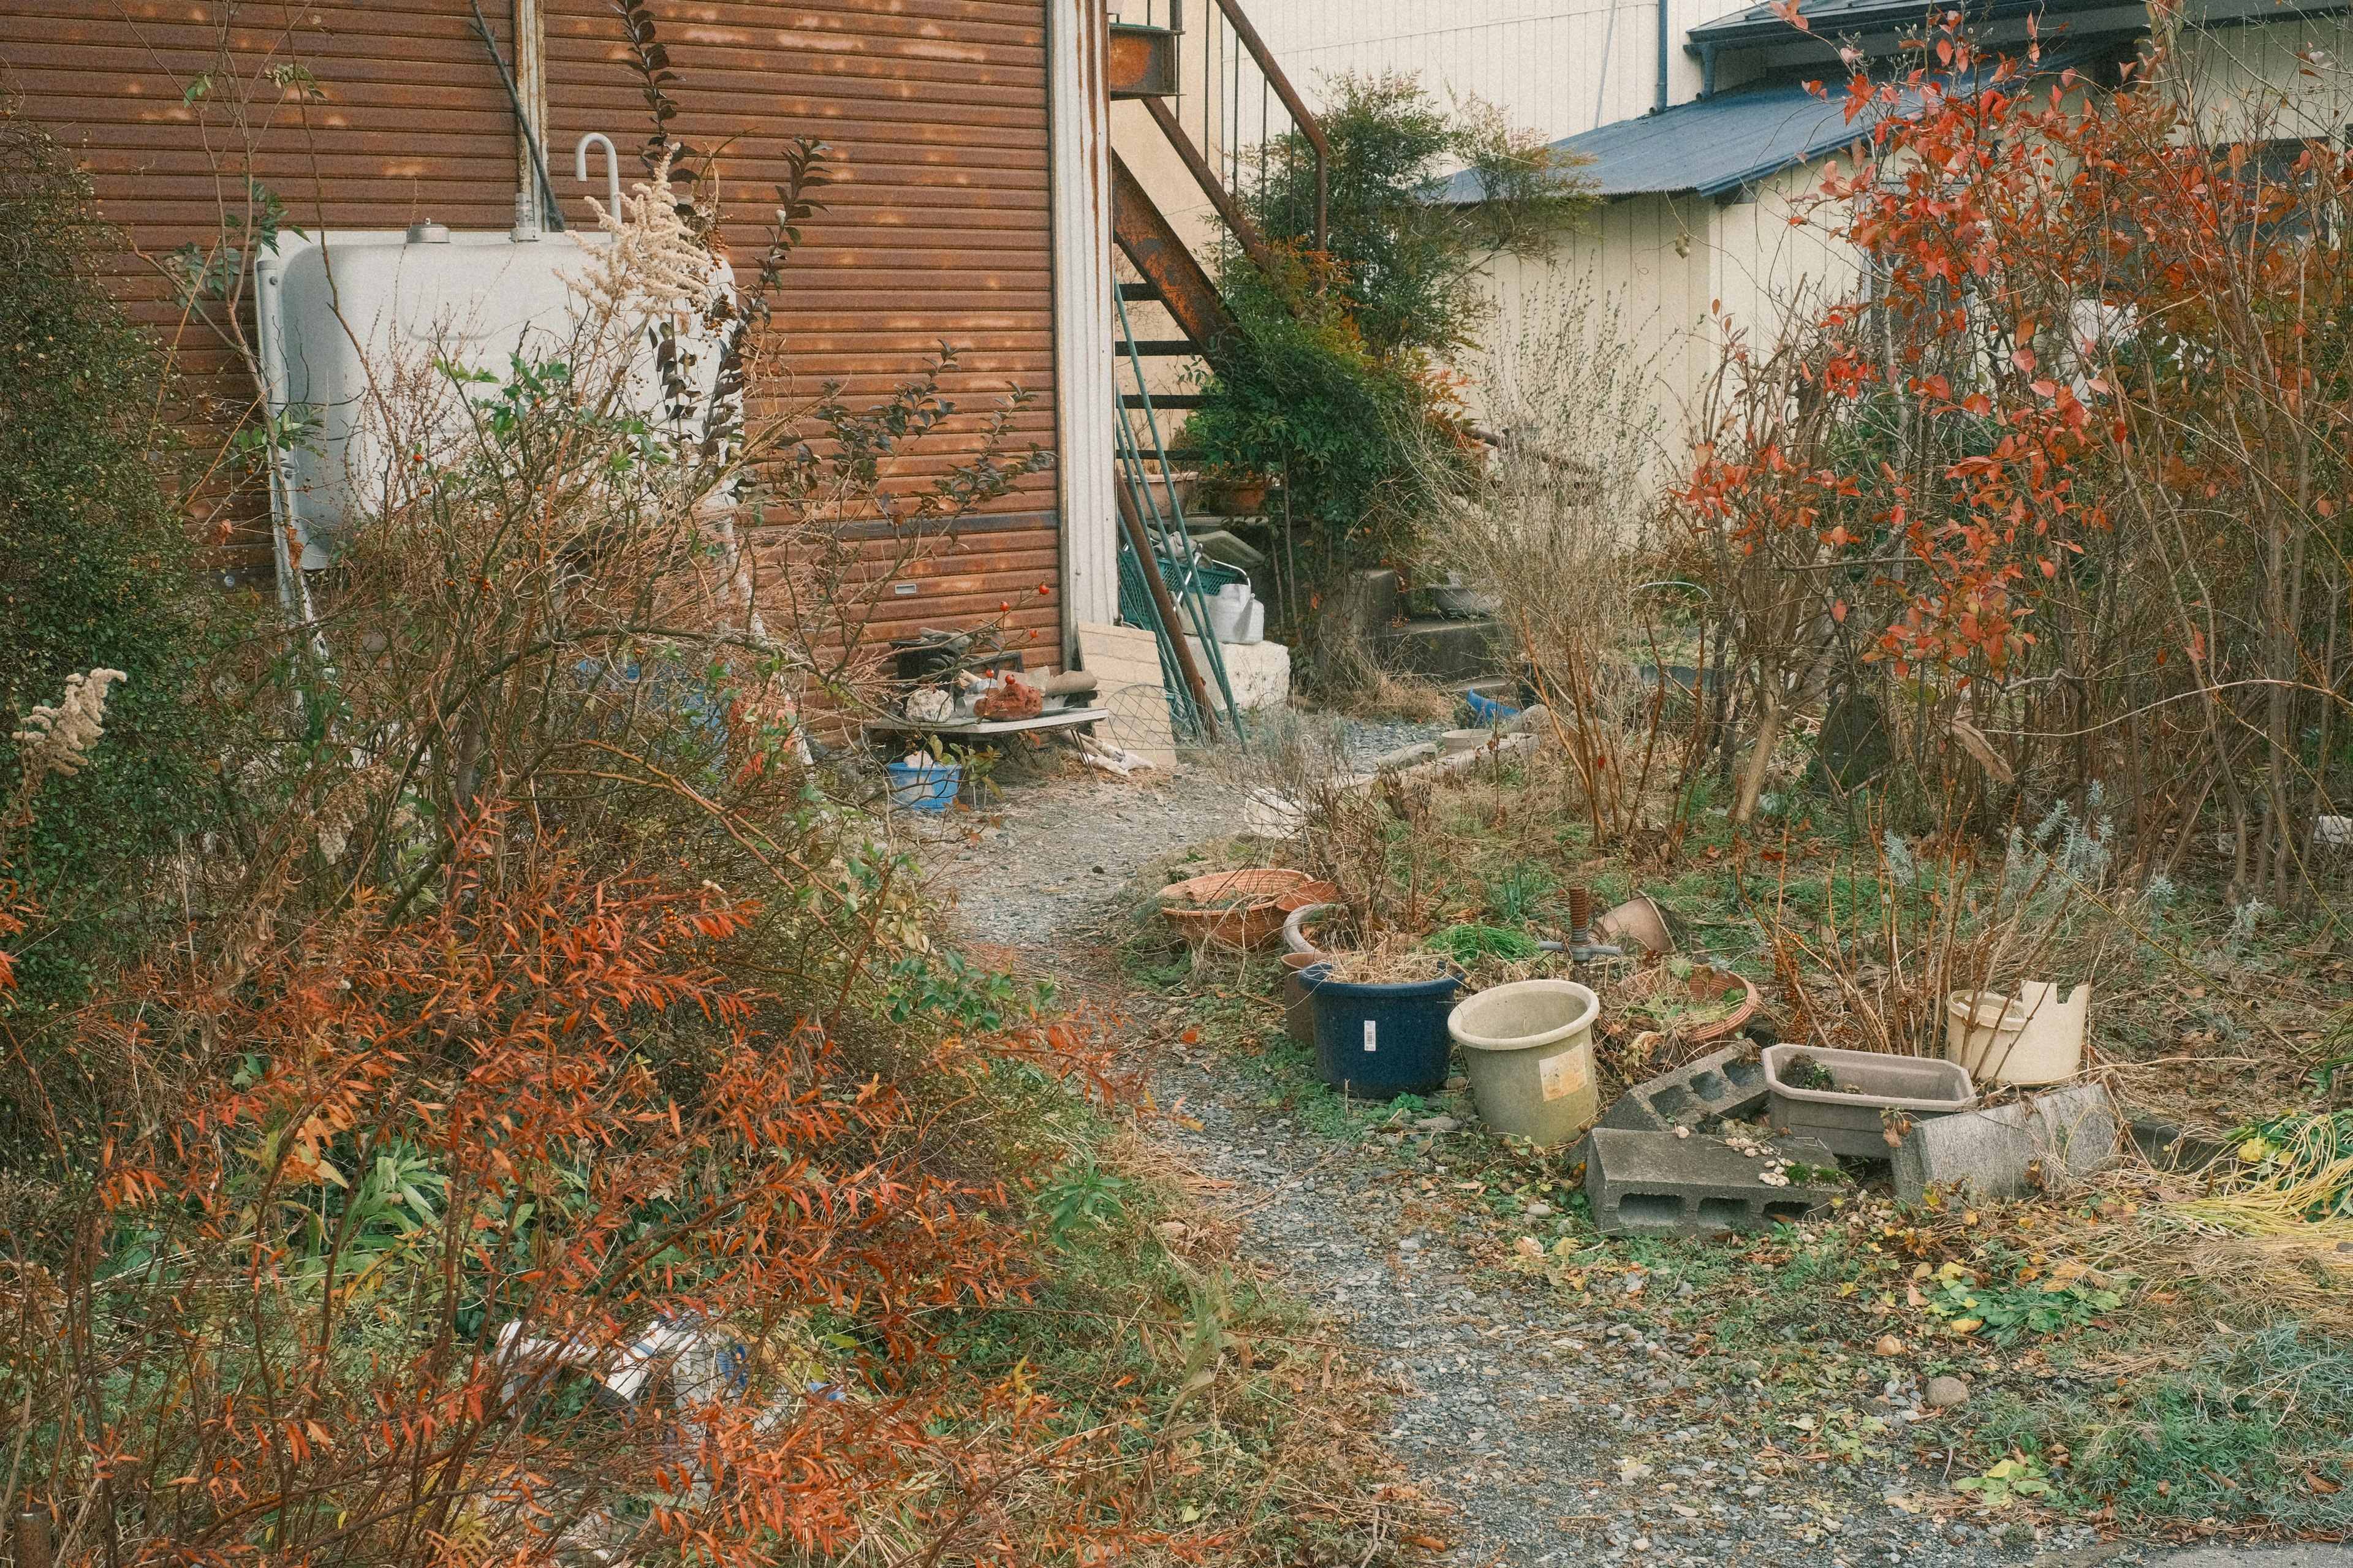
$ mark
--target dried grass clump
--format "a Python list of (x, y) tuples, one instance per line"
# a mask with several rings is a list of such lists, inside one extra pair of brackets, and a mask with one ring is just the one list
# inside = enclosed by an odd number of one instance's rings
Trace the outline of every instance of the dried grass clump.
[(22, 758), (19, 814), (29, 811), (33, 796), (47, 775), (72, 776), (83, 768), (102, 734), (109, 685), (129, 679), (122, 670), (102, 668), (68, 676), (60, 703), (35, 705), (26, 716), (25, 728), (11, 733)]
[(1327, 962), (1326, 979), (1351, 984), (1398, 984), (1428, 982), (1461, 974), (1461, 968), (1448, 953), (1425, 947), (1407, 933), (1391, 932), (1375, 939), (1371, 943), (1355, 950), (1333, 953)]

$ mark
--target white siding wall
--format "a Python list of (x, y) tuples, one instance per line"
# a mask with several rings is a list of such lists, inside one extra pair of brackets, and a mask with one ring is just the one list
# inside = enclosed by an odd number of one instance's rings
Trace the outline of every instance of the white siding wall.
[[(1660, 9), (1659, 0), (1243, 0), (1250, 16), (1311, 105), (1320, 100), (1324, 79), (1344, 73), (1415, 72), (1437, 94), (1478, 95), (1504, 108), (1513, 122), (1556, 139), (1648, 112), (1654, 104)], [(1732, 0), (1666, 0), (1669, 27), (1669, 100), (1679, 103), (1699, 96), (1702, 72), (1683, 48), (1687, 29), (1747, 7)]]
[[(2220, 137), (2322, 137), (2343, 140), (2353, 117), (2353, 18), (2341, 14), (2242, 27), (2214, 28), (2197, 35), (2191, 47), (2184, 50), (2186, 76), (2200, 102), (2230, 106), (2211, 117), (2210, 132)], [(2298, 57), (2318, 51), (2312, 65)]]
[(1064, 663), (1075, 653), (1078, 624), (1113, 620), (1117, 613), (1116, 541), (1112, 426), (1113, 392), (1111, 215), (1102, 0), (1050, 0), (1049, 43), (1057, 452), (1060, 511)]
[(1597, 301), (1616, 308), (1625, 337), (1653, 369), (1654, 402), (1668, 464), (1681, 466), (1707, 384), (1733, 332), (1769, 342), (1790, 312), (1853, 289), (1860, 272), (1852, 252), (1805, 210), (1807, 195), (1820, 183), (1819, 167), (1793, 169), (1767, 183), (1754, 201), (1726, 205), (1689, 194), (1635, 197), (1604, 205), (1545, 262), (1504, 261), (1493, 268), (1498, 313), (1486, 336), (1495, 345), (1546, 329), (1534, 316), (1569, 282), (1583, 283)]

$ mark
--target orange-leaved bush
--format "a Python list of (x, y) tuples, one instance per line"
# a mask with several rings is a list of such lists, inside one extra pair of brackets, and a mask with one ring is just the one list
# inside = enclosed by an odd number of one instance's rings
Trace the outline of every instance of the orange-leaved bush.
[(1704, 421), (1696, 466), (1678, 494), (1695, 556), (1740, 644), (1734, 670), (1751, 758), (1735, 815), (1746, 817), (1783, 718), (1835, 689), (1873, 693), (1925, 799), (2013, 787), (2029, 813), (2063, 801), (2087, 816), (2114, 816), (2118, 868), (2169, 869), (2190, 843), (2207, 802), (2221, 805), (2232, 846), (2232, 896), (2299, 901), (2315, 818), (2337, 810), (2339, 710), (2353, 666), (2342, 524), (2353, 494), (2353, 253), (2340, 244), (2353, 169), (2301, 87), (2228, 101), (2172, 35), (2128, 59), (1996, 55), (1947, 17), (1891, 76), (1857, 75), (1845, 90), (1860, 153), (1829, 166), (1815, 212), (1863, 261), (1854, 297), (1793, 320), (1776, 345), (1736, 345)]
[[(555, 843), (529, 844), (484, 820), (467, 831), (447, 898), (423, 916), (386, 928), (373, 895), (273, 940), (240, 972), (164, 960), (84, 1021), (79, 1057), (161, 1089), (116, 1129), (55, 1235), (19, 1237), (6, 1357), (26, 1394), (13, 1485), (48, 1505), (61, 1562), (552, 1563), (578, 1552), (750, 1564), (866, 1549), (952, 1552), (960, 1562), (1033, 1562), (1038, 1542), (1121, 1539), (1121, 1499), (1091, 1489), (1082, 1438), (1020, 1380), (971, 1375), (934, 1352), (940, 1323), (1021, 1291), (1029, 1247), (1003, 1185), (936, 1172), (910, 1100), (878, 1076), (852, 1069), (823, 1027), (729, 976), (725, 953), (755, 912), (711, 886), (592, 873)], [(1016, 1044), (1031, 1059), (1090, 1071), (1077, 1038), (1060, 1027)]]

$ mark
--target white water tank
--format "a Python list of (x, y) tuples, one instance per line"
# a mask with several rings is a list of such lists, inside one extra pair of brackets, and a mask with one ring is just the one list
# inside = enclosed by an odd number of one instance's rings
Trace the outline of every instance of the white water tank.
[[(365, 510), (396, 490), (409, 431), (389, 440), (386, 410), (434, 409), (433, 423), (448, 432), (465, 419), (457, 389), (433, 361), (509, 380), (513, 356), (539, 362), (560, 356), (575, 332), (582, 300), (575, 286), (589, 270), (587, 248), (607, 243), (603, 233), (551, 233), (520, 243), (506, 231), (462, 232), (422, 224), (408, 231), (332, 231), (305, 238), (290, 235), (256, 261), (258, 336), (273, 417), (297, 408), (307, 426), (303, 439), (282, 451), (280, 500), (302, 546), (301, 566), (311, 570), (329, 564), (332, 533), (354, 507)], [(649, 348), (643, 348), (629, 399), (642, 413), (657, 412), (660, 402)], [(697, 360), (692, 378), (707, 390), (718, 357), (706, 341), (688, 345)], [(484, 383), (465, 390), (477, 402), (496, 390)], [(714, 270), (714, 289), (733, 283), (723, 267)]]

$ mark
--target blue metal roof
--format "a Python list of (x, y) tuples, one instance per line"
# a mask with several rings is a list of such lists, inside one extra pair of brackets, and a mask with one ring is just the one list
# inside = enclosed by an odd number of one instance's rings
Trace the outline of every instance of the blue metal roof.
[[(1799, 9), (1815, 37), (1832, 40), (1851, 32), (1895, 28), (1913, 33), (1926, 31), (1929, 9), (1918, 0), (1800, 0)], [(1800, 33), (1771, 5), (1766, 3), (1690, 27), (1687, 36), (1692, 43), (1746, 44), (1797, 39)], [(2118, 0), (1968, 0), (1965, 8), (1970, 22), (1978, 27), (1997, 21), (2031, 15), (2051, 23), (2078, 13), (2113, 9)]]
[[(1852, 121), (1847, 121), (1844, 85), (1834, 79), (1823, 83), (1828, 96), (1818, 96), (1795, 77), (1732, 89), (1634, 119), (1616, 122), (1551, 143), (1554, 149), (1592, 160), (1581, 172), (1603, 198), (1691, 191), (1708, 196), (1726, 195), (1794, 165), (1821, 158), (1867, 135), (1876, 120), (1917, 112), (1920, 94), (1907, 88), (1896, 104), (1877, 105)], [(1443, 204), (1467, 204), (1482, 199), (1483, 190), (1474, 171), (1462, 171), (1449, 181), (1435, 199)], [(2083, 47), (2045, 54), (2034, 72), (2043, 76), (2080, 63), (2093, 49)]]

